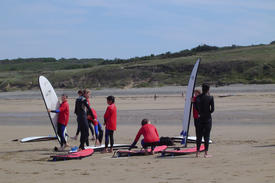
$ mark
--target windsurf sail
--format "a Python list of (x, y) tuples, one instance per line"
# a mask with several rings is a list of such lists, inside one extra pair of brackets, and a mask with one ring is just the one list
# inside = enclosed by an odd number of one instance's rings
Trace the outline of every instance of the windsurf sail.
[(196, 81), (198, 68), (199, 68), (200, 61), (200, 57), (196, 62), (191, 73), (187, 88), (185, 103), (184, 109), (183, 124), (183, 128), (181, 134), (183, 137), (181, 144), (182, 143), (186, 148), (187, 144), (187, 139), (189, 130), (190, 120), (191, 110), (192, 104), (191, 99), (193, 96), (194, 89)]

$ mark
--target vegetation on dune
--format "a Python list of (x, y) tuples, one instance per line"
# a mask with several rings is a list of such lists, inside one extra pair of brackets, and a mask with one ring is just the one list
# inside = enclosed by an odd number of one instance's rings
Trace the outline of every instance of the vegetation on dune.
[(196, 60), (201, 57), (202, 61), (198, 73), (197, 83), (207, 82), (218, 86), (236, 83), (252, 84), (275, 83), (275, 46), (274, 41), (267, 45), (256, 45), (243, 47), (239, 46), (224, 47), (220, 48), (214, 46), (202, 45), (195, 48), (174, 53), (168, 52), (164, 54), (146, 56), (127, 59), (116, 59), (112, 60), (96, 59), (77, 59), (73, 58), (69, 59), (41, 58), (37, 58), (6, 60), (0, 60), (0, 90), (3, 91), (32, 89), (38, 87), (38, 83), (37, 79), (39, 75), (43, 75), (47, 77), (56, 88), (82, 88), (86, 87), (91, 88), (114, 87), (122, 88), (129, 87), (151, 87), (169, 85), (187, 85), (190, 73)]

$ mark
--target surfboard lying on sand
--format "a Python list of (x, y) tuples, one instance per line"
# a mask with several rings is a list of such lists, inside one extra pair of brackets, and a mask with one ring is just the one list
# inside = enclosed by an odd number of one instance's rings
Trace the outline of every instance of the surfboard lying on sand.
[(56, 140), (57, 138), (56, 136), (52, 136), (48, 135), (50, 136), (39, 136), (29, 137), (23, 138), (19, 141), (22, 143), (31, 142), (38, 142), (43, 141)]
[(62, 155), (54, 155), (50, 157), (54, 159), (51, 160), (55, 161), (68, 160), (76, 159), (80, 159), (90, 156), (94, 153), (94, 150), (92, 149), (86, 149), (76, 152), (72, 152), (72, 153), (70, 152), (66, 154)]
[[(145, 155), (145, 150), (143, 149), (141, 150), (119, 150), (115, 152), (117, 156), (118, 157), (133, 156), (140, 156)], [(161, 145), (163, 146), (157, 146), (154, 150), (153, 149), (154, 153), (158, 153), (161, 152), (167, 148), (167, 146), (165, 145)], [(149, 148), (148, 150), (149, 154), (151, 152), (151, 148)]]
[[(165, 150), (161, 152), (162, 154), (162, 156), (171, 156), (184, 155), (196, 153), (197, 150), (196, 147), (191, 147), (193, 148), (185, 148), (177, 150)], [(200, 148), (200, 152), (205, 150), (205, 148), (203, 144), (202, 144)]]
[[(96, 152), (104, 150), (105, 146), (105, 145), (96, 146), (92, 145), (93, 146), (86, 146), (85, 149), (93, 149), (95, 153)], [(114, 150), (121, 149), (128, 148), (132, 145), (128, 144), (113, 144), (113, 148)], [(76, 152), (78, 149), (77, 145), (76, 147), (73, 147), (70, 152)], [(110, 146), (111, 145), (107, 146), (110, 147)], [(137, 147), (136, 145), (135, 148)]]
[[(182, 141), (184, 137), (182, 136), (175, 136), (170, 138), (173, 140), (175, 141), (173, 142), (181, 142)], [(196, 143), (196, 136), (188, 136), (187, 141), (189, 143)], [(204, 139), (202, 136), (202, 141), (204, 144)], [(212, 141), (210, 138), (209, 143), (212, 143)]]

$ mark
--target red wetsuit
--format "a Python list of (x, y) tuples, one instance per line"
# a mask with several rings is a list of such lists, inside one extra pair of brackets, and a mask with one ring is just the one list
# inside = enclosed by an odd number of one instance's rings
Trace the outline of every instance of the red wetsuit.
[(114, 103), (108, 106), (104, 115), (105, 125), (106, 123), (106, 129), (114, 131), (116, 130), (117, 116), (117, 110), (115, 105)]
[(98, 125), (97, 118), (97, 114), (94, 108), (91, 108), (94, 118), (95, 119), (97, 120), (93, 120), (92, 116), (90, 115), (88, 115), (88, 119), (91, 120), (94, 126)]
[(95, 122), (94, 119), (97, 119), (97, 114), (95, 110), (95, 109), (92, 108), (90, 102), (88, 98), (87, 100), (88, 104), (90, 107), (93, 114), (93, 118), (90, 114), (87, 115), (87, 119), (91, 121), (92, 121), (93, 125), (97, 125), (98, 123), (99, 122)]
[(147, 143), (157, 142), (161, 139), (159, 139), (159, 135), (157, 130), (155, 126), (151, 124), (146, 124), (142, 126), (137, 134), (135, 139), (134, 142), (138, 142), (139, 139), (142, 134), (144, 137), (144, 142)]
[(58, 123), (62, 124), (66, 126), (67, 126), (69, 119), (69, 105), (67, 101), (63, 102), (60, 105), (58, 119)]
[[(194, 119), (198, 119), (198, 112), (194, 104), (193, 107), (193, 117)], [(194, 100), (193, 105), (196, 101), (196, 95), (194, 98), (193, 96)]]

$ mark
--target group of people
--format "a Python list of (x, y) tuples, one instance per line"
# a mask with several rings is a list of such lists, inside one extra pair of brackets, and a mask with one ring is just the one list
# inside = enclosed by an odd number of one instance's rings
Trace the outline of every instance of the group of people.
[[(196, 157), (199, 156), (202, 139), (204, 136), (205, 152), (204, 157), (211, 157), (208, 153), (210, 133), (212, 126), (212, 119), (211, 115), (214, 111), (214, 97), (209, 95), (209, 90), (210, 88), (208, 84), (202, 84), (202, 94), (199, 89), (194, 91), (194, 97), (191, 99), (193, 104), (193, 113), (196, 135), (196, 142), (197, 148)], [(79, 149), (83, 151), (85, 143), (89, 147), (89, 127), (91, 130), (92, 134), (95, 133), (95, 145), (101, 145), (103, 137), (103, 131), (102, 126), (97, 116), (96, 110), (92, 107), (91, 108), (90, 97), (91, 92), (86, 89), (78, 91), (78, 97), (75, 102), (75, 113), (77, 117), (77, 122), (78, 126), (75, 138), (76, 140), (80, 132), (80, 142)], [(114, 136), (114, 131), (116, 130), (117, 118), (117, 111), (115, 103), (115, 96), (107, 96), (107, 102), (108, 106), (104, 115), (105, 137), (105, 147), (103, 152), (113, 152)], [(142, 134), (144, 138), (141, 143), (146, 153), (148, 153), (147, 148), (151, 147), (150, 153), (152, 153), (155, 147), (160, 144), (160, 140), (158, 132), (155, 126), (151, 124), (148, 119), (143, 119), (141, 122), (141, 127), (138, 132), (134, 141), (128, 150), (131, 150), (136, 144)], [(58, 110), (47, 110), (51, 112), (59, 113), (58, 118), (58, 124), (57, 129), (61, 144), (61, 149), (68, 147), (68, 145), (65, 139), (65, 130), (69, 120), (69, 105), (67, 101), (68, 96), (64, 94), (61, 97), (62, 102)], [(110, 148), (108, 148), (109, 142), (110, 140)], [(94, 132), (92, 131), (94, 126)]]
[[(80, 132), (80, 141), (79, 150), (84, 150), (84, 145), (89, 146), (89, 127), (94, 137), (95, 133), (95, 145), (101, 145), (103, 137), (103, 129), (101, 124), (98, 119), (96, 111), (91, 105), (90, 100), (90, 96), (91, 92), (87, 89), (78, 91), (78, 97), (75, 102), (75, 109), (74, 113), (76, 114), (77, 118), (77, 125), (78, 123), (77, 129), (76, 136), (72, 138), (77, 139)], [(115, 96), (107, 96), (107, 102), (108, 106), (104, 115), (104, 121), (103, 125), (105, 126), (105, 147), (103, 152), (113, 152), (114, 136), (114, 131), (116, 130), (117, 116), (117, 110), (115, 104)], [(58, 113), (57, 128), (57, 133), (60, 138), (61, 151), (62, 150), (69, 146), (68, 145), (65, 136), (65, 130), (69, 120), (69, 111), (68, 96), (62, 93), (61, 99), (62, 103), (60, 105), (59, 109), (55, 110), (48, 109), (48, 112)], [(110, 145), (108, 149), (109, 142), (110, 138)]]

